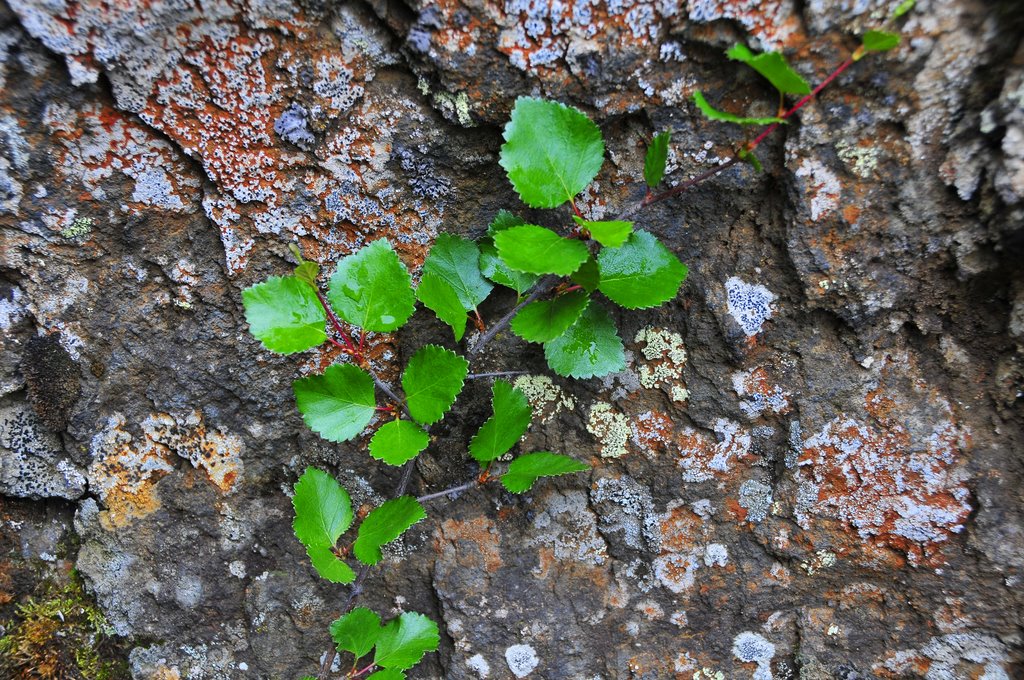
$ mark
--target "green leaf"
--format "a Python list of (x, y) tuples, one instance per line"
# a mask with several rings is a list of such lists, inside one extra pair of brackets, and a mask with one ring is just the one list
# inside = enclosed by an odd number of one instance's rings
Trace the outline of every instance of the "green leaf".
[(268, 350), (283, 354), (289, 354), (306, 350), (319, 345), (326, 340), (326, 316), (313, 288), (295, 276), (271, 278), (242, 291), (243, 304), (250, 331)]
[(599, 290), (614, 302), (627, 309), (641, 309), (659, 305), (675, 297), (688, 271), (685, 265), (650, 233), (641, 230), (635, 232), (622, 247), (602, 249), (597, 258), (601, 274)]
[(333, 582), (350, 583), (356, 577), (351, 569), (331, 552), (338, 539), (352, 523), (353, 515), (350, 498), (344, 488), (330, 475), (315, 468), (307, 468), (295, 485), (292, 502), (295, 513), (293, 531), (300, 542), (304, 545), (315, 568), (322, 577)]
[(654, 136), (647, 150), (644, 166), (644, 177), (646, 183), (651, 190), (662, 182), (666, 166), (670, 133), (666, 131)]
[(900, 42), (900, 38), (899, 34), (875, 30), (869, 30), (862, 36), (862, 42), (864, 50), (868, 52), (878, 52), (890, 50), (898, 46)]
[(766, 125), (774, 123), (786, 123), (786, 121), (777, 117), (743, 117), (714, 109), (706, 100), (700, 91), (695, 91), (693, 97), (696, 104), (703, 114), (709, 119), (745, 125)]
[(315, 569), (322, 578), (331, 582), (346, 584), (353, 582), (356, 576), (355, 572), (335, 555), (330, 548), (322, 547), (307, 547), (306, 551)]
[(515, 290), (520, 296), (532, 287), (540, 279), (538, 275), (513, 270), (501, 260), (492, 239), (486, 238), (479, 243), (480, 251), (480, 265), (482, 274), (495, 283)]
[(487, 463), (500, 457), (514, 446), (526, 431), (531, 421), (532, 409), (525, 394), (506, 381), (498, 379), (492, 387), (492, 397), (493, 415), (483, 425), (471, 441), (469, 448), (472, 457), (481, 463)]
[(382, 559), (381, 547), (399, 537), (409, 528), (426, 517), (425, 509), (411, 496), (403, 496), (387, 501), (370, 513), (359, 526), (357, 537), (353, 545), (353, 552), (357, 559), (366, 565), (374, 565)]
[(425, 273), (422, 277), (416, 291), (417, 297), (425, 306), (433, 311), (438, 318), (452, 328), (456, 342), (461, 341), (464, 335), (467, 322), (467, 313), (455, 290), (442, 278), (435, 274)]
[(564, 455), (545, 452), (537, 452), (521, 456), (512, 461), (507, 472), (501, 478), (501, 482), (509, 492), (518, 494), (528, 491), (539, 478), (557, 476), (587, 470), (589, 466)]
[(440, 420), (451, 406), (462, 389), (468, 370), (468, 361), (451, 351), (435, 345), (426, 345), (415, 353), (409, 362), (402, 376), (402, 383), (408, 408), (415, 419), (424, 424), (431, 424)]
[(412, 459), (429, 445), (429, 435), (419, 426), (407, 420), (393, 420), (380, 427), (370, 441), (369, 450), (371, 457), (384, 462), (390, 465), (399, 466)]
[(396, 330), (406, 322), (413, 312), (415, 300), (409, 273), (390, 244), (385, 239), (380, 239), (339, 260), (334, 274), (330, 280), (328, 299), (339, 317), (360, 328), (371, 331), (384, 332)]
[(632, 232), (633, 223), (628, 221), (589, 221), (576, 216), (572, 216), (576, 223), (590, 233), (590, 237), (606, 247), (619, 247)]
[(784, 94), (806, 95), (811, 93), (810, 85), (795, 71), (790, 67), (781, 53), (777, 52), (768, 52), (754, 55), (745, 45), (738, 44), (726, 52), (727, 56), (731, 59), (745, 63), (771, 82), (774, 87)]
[(524, 225), (527, 223), (523, 219), (506, 210), (502, 209), (495, 216), (488, 228), (487, 235), (493, 237), (497, 232), (502, 231), (511, 227)]
[(405, 674), (401, 671), (393, 669), (386, 669), (376, 672), (367, 677), (367, 680), (403, 680), (406, 678)]
[(544, 345), (546, 358), (550, 367), (559, 375), (577, 378), (598, 377), (623, 370), (625, 366), (624, 346), (607, 311), (600, 305), (591, 303), (577, 321), (562, 335)]
[(591, 293), (597, 289), (600, 281), (600, 274), (597, 261), (592, 255), (579, 269), (570, 276), (571, 280), (575, 283), (582, 286), (586, 290)]
[(575, 291), (549, 300), (532, 302), (521, 309), (512, 320), (511, 328), (516, 335), (530, 342), (547, 342), (556, 338), (566, 331), (581, 315), (589, 302), (589, 296), (583, 291)]
[(577, 109), (556, 102), (524, 97), (519, 97), (516, 102), (509, 121), (504, 130), (505, 143), (501, 147), (499, 163), (506, 171), (510, 181), (525, 204), (536, 208), (553, 208), (571, 200), (595, 178), (603, 164), (604, 144), (600, 129), (585, 115)]
[(911, 10), (915, 5), (916, 0), (904, 0), (893, 12), (891, 16), (894, 20), (899, 18)]
[(536, 274), (549, 274), (568, 275), (575, 271), (590, 255), (584, 242), (562, 237), (550, 229), (533, 225), (523, 225), (498, 232), (494, 237), (495, 246), (501, 259), (514, 270)]
[(376, 643), (382, 630), (380, 617), (370, 609), (359, 607), (340, 617), (330, 624), (329, 630), (331, 637), (339, 652), (351, 652), (357, 660), (368, 654)]
[(354, 438), (369, 424), (374, 415), (375, 403), (373, 378), (367, 373), (352, 364), (334, 365), (327, 368), (322, 375), (313, 375), (292, 382), (298, 408), (308, 426), (328, 441), (339, 442)]
[(441, 234), (437, 238), (423, 266), (423, 273), (440, 277), (453, 289), (465, 311), (474, 310), (488, 295), (494, 286), (481, 275), (479, 263), (480, 253), (475, 242), (450, 234)]
[(437, 624), (426, 616), (413, 612), (406, 612), (387, 623), (378, 640), (373, 663), (387, 669), (406, 670), (417, 664), (427, 652), (436, 651), (439, 643), (439, 632)]
[(294, 272), (295, 277), (304, 282), (315, 289), (318, 285), (317, 278), (319, 274), (319, 264), (309, 261), (303, 261), (295, 267)]

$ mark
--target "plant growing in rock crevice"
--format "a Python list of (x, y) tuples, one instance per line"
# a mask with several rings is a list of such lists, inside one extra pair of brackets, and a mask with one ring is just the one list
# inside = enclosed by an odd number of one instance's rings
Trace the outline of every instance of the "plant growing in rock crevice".
[[(309, 467), (294, 486), (295, 532), (318, 573), (328, 581), (353, 585), (341, 616), (329, 626), (334, 646), (325, 657), (318, 677), (327, 678), (339, 652), (352, 657), (344, 678), (398, 679), (439, 644), (438, 625), (422, 614), (407, 611), (385, 623), (369, 608), (353, 608), (371, 568), (382, 560), (382, 548), (428, 516), (422, 504), (498, 480), (509, 493), (526, 493), (539, 479), (586, 470), (588, 466), (562, 454), (544, 451), (523, 453), (505, 462), (531, 424), (532, 411), (525, 394), (496, 374), (473, 375), (492, 378), (492, 414), (467, 445), (468, 453), (481, 466), (477, 477), (457, 486), (417, 497), (409, 494), (416, 457), (430, 446), (430, 428), (447, 416), (470, 376), (470, 362), (505, 327), (527, 342), (541, 343), (548, 366), (559, 375), (577, 378), (601, 377), (625, 369), (625, 350), (606, 302), (631, 310), (657, 307), (676, 297), (688, 270), (658, 238), (626, 219), (641, 208), (668, 199), (742, 161), (760, 167), (754, 152), (758, 145), (845, 70), (869, 52), (895, 47), (897, 35), (875, 31), (866, 35), (860, 48), (813, 90), (777, 53), (755, 54), (742, 45), (729, 50), (729, 56), (753, 67), (779, 90), (780, 105), (777, 117), (748, 117), (716, 111), (697, 90), (693, 101), (708, 118), (733, 123), (770, 126), (728, 161), (659, 194), (668, 156), (668, 133), (657, 134), (650, 144), (644, 162), (645, 195), (614, 220), (586, 220), (574, 201), (600, 172), (606, 154), (601, 129), (580, 111), (559, 103), (526, 97), (518, 99), (504, 132), (500, 163), (524, 204), (533, 208), (571, 207), (572, 225), (566, 233), (528, 222), (505, 210), (497, 214), (479, 241), (444, 233), (437, 238), (424, 263), (418, 285), (387, 240), (377, 240), (338, 261), (324, 294), (320, 287), (320, 267), (292, 249), (299, 263), (291, 275), (271, 278), (242, 292), (251, 333), (269, 350), (287, 355), (330, 343), (350, 360), (293, 382), (297, 406), (308, 427), (330, 442), (356, 439), (379, 416), (386, 418), (369, 440), (370, 457), (403, 470), (393, 497), (370, 512), (359, 524), (350, 543), (341, 548), (338, 542), (354, 524), (355, 515), (347, 491), (326, 472)], [(401, 393), (382, 379), (367, 357), (367, 333), (396, 332), (414, 316), (417, 300), (451, 328), (456, 343), (463, 341), (470, 317), (482, 331), (464, 357), (445, 347), (429, 343), (412, 354), (400, 376)], [(497, 285), (514, 290), (518, 304), (487, 329), (477, 309)], [(783, 104), (785, 95), (803, 96), (787, 110)], [(913, 4), (908, 0), (894, 13), (897, 18)], [(357, 573), (347, 562), (352, 557), (361, 565)]]

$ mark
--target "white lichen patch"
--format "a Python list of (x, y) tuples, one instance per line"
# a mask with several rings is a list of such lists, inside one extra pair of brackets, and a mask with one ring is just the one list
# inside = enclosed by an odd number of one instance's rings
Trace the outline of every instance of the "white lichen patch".
[(809, 207), (811, 219), (817, 221), (834, 213), (839, 209), (841, 194), (841, 185), (836, 175), (828, 168), (818, 160), (811, 158), (805, 158), (795, 172), (796, 177), (801, 178), (805, 194), (809, 200)]
[(728, 562), (728, 549), (724, 544), (716, 543), (712, 543), (705, 546), (704, 553), (704, 565), (710, 567), (714, 566), (719, 567), (724, 567)]
[(654, 561), (652, 565), (655, 576), (662, 585), (674, 593), (681, 593), (689, 591), (694, 587), (696, 580), (696, 573), (703, 561), (704, 553), (703, 549), (697, 548), (686, 552), (675, 552), (659, 556)]
[(968, 632), (934, 637), (919, 650), (903, 650), (890, 653), (888, 659), (875, 665), (872, 670), (879, 676), (896, 673), (901, 677), (915, 676), (923, 665), (928, 669), (924, 676), (925, 680), (958, 680), (965, 677), (977, 677), (983, 680), (1009, 680), (1014, 677), (1010, 651), (998, 637), (979, 632)]
[(682, 371), (688, 358), (681, 335), (667, 329), (650, 326), (640, 329), (633, 339), (638, 346), (643, 360), (639, 362), (636, 370), (640, 383), (644, 388), (651, 389), (662, 387), (666, 389), (674, 402), (683, 402), (688, 399), (689, 394), (682, 379)]
[(554, 384), (550, 377), (540, 375), (518, 376), (514, 382), (514, 386), (525, 394), (533, 410), (533, 418), (542, 424), (547, 423), (559, 413), (563, 411), (570, 411), (576, 407), (576, 399), (564, 392), (560, 386)]
[(747, 510), (747, 520), (755, 523), (759, 523), (765, 520), (771, 507), (773, 498), (773, 491), (771, 487), (756, 480), (747, 480), (740, 486), (738, 504)]
[(756, 663), (757, 667), (751, 680), (772, 680), (771, 661), (775, 654), (775, 646), (761, 635), (747, 631), (741, 633), (734, 638), (732, 652), (735, 658), (745, 663)]
[(515, 677), (520, 678), (526, 677), (538, 667), (540, 661), (533, 647), (526, 644), (519, 644), (508, 647), (505, 652), (505, 656), (506, 662), (510, 670)]
[(607, 458), (618, 458), (627, 452), (626, 444), (632, 432), (628, 418), (606, 402), (597, 402), (591, 407), (587, 423), (587, 430), (599, 441), (599, 451), (601, 456)]
[(477, 653), (465, 661), (466, 665), (471, 671), (475, 673), (477, 677), (482, 679), (490, 677), (490, 665), (481, 654)]
[(732, 377), (733, 389), (741, 399), (740, 408), (749, 419), (753, 420), (766, 413), (775, 414), (786, 413), (790, 408), (790, 394), (777, 385), (772, 383), (766, 370), (760, 366), (746, 370), (734, 373)]
[(736, 21), (759, 40), (764, 50), (779, 50), (795, 32), (799, 30), (799, 22), (794, 21), (792, 4), (781, 0), (693, 0), (687, 4), (690, 21), (698, 22), (711, 22), (725, 19)]
[(749, 284), (734, 275), (725, 282), (728, 312), (742, 329), (747, 337), (753, 337), (760, 332), (764, 323), (774, 315), (773, 303), (776, 297), (771, 291), (762, 285), (754, 284)]
[(555, 559), (562, 561), (572, 561), (592, 565), (602, 565), (608, 561), (607, 546), (598, 529), (596, 517), (590, 509), (585, 493), (578, 491), (570, 491), (563, 494), (555, 493), (547, 497), (545, 506), (538, 508), (538, 513), (534, 521), (535, 534), (529, 541), (530, 546), (543, 546), (550, 549)]

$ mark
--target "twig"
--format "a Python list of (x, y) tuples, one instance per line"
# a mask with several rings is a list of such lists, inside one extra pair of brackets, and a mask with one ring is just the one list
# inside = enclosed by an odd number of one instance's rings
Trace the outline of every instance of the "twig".
[(480, 352), (495, 336), (500, 331), (507, 327), (515, 315), (524, 307), (528, 304), (534, 301), (547, 292), (553, 287), (554, 280), (553, 277), (545, 277), (535, 285), (532, 292), (509, 312), (491, 326), (490, 329), (466, 352), (471, 356)]
[(472, 373), (467, 375), (465, 379), (469, 380), (494, 377), (516, 376), (523, 375), (528, 375), (530, 371), (500, 371), (496, 372)]
[(474, 479), (466, 483), (437, 492), (418, 497), (416, 500), (421, 503), (452, 494), (458, 493), (472, 488), (479, 485), (480, 483), (478, 479)]

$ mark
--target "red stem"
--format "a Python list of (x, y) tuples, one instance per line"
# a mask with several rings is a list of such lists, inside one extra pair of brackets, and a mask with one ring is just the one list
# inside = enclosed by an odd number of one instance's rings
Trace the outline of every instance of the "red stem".
[[(837, 68), (809, 94), (802, 98), (781, 116), (782, 119), (787, 119), (812, 100), (826, 87), (855, 62), (854, 58), (851, 56)], [(768, 136), (776, 129), (780, 126), (780, 123), (773, 123), (747, 146), (747, 151), (752, 151)]]
[(572, 208), (576, 216), (580, 218), (580, 219), (584, 219), (583, 216), (576, 205), (574, 200), (572, 200), (571, 203)]
[[(658, 194), (652, 194), (648, 192), (640, 202), (624, 212), (618, 219), (630, 216), (638, 210), (648, 205), (665, 200), (679, 194), (736, 164), (742, 160), (738, 155), (669, 190)], [(802, 98), (780, 117), (784, 119), (788, 119), (809, 102), (813, 100), (817, 95), (855, 62), (855, 57), (851, 56), (838, 67), (809, 94)], [(744, 148), (747, 152), (751, 152), (773, 132), (780, 127), (781, 123), (773, 123)]]
[(322, 293), (319, 289), (314, 289), (318, 299), (332, 325), (342, 338), (345, 344), (346, 349), (353, 355), (357, 355), (358, 353), (349, 336)]
[(374, 668), (376, 665), (375, 663), (372, 663), (347, 677), (352, 678), (356, 678)]
[(566, 294), (577, 290), (582, 289), (583, 285), (574, 285), (569, 287), (562, 291), (562, 294)]

